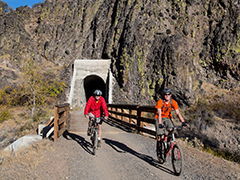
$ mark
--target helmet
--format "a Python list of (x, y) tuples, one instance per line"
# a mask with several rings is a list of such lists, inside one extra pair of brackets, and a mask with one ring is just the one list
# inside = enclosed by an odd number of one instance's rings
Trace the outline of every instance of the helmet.
[(163, 90), (163, 94), (170, 93), (171, 93), (171, 90), (167, 88)]
[(101, 96), (102, 94), (103, 93), (99, 90), (95, 90), (94, 93), (95, 96)]

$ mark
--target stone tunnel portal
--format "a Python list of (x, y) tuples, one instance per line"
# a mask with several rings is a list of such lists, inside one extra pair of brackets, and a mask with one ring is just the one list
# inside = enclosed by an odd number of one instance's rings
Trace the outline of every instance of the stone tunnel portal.
[(71, 86), (68, 98), (68, 102), (70, 103), (70, 107), (73, 108), (77, 108), (84, 109), (85, 106), (87, 101), (91, 95), (93, 95), (94, 90), (99, 89), (103, 92), (103, 96), (108, 104), (112, 102), (112, 89), (113, 81), (110, 67), (111, 61), (111, 59), (90, 59), (92, 60), (83, 59), (81, 60), (76, 60), (74, 61), (74, 65), (72, 66), (73, 72), (71, 79)]
[(86, 101), (88, 101), (88, 99), (92, 96), (94, 91), (97, 89), (101, 90), (103, 94), (102, 96), (103, 96), (107, 103), (107, 101), (108, 97), (107, 99), (105, 91), (106, 87), (105, 89), (106, 86), (103, 80), (103, 79), (98, 76), (94, 75), (91, 75), (87, 77), (84, 80), (84, 89), (85, 93)]

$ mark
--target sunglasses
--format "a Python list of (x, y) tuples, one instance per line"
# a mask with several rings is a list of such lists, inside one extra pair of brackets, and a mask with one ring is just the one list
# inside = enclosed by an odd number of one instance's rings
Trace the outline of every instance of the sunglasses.
[(167, 94), (163, 94), (167, 96), (168, 96), (172, 95), (169, 93)]

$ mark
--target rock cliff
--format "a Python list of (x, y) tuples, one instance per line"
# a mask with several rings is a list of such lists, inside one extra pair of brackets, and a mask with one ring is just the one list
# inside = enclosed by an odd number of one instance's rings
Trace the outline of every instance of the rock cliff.
[[(28, 6), (18, 8), (14, 11), (2, 14), (0, 20), (0, 44), (1, 82), (4, 86), (7, 77), (10, 84), (15, 78), (15, 70), (21, 71), (22, 63), (26, 58), (31, 58), (40, 63), (50, 62), (53, 67), (59, 67), (65, 72), (71, 72), (71, 66), (75, 59), (88, 58), (112, 58), (112, 71), (117, 82), (115, 89), (120, 90), (124, 102), (145, 104), (154, 103), (160, 96), (160, 91), (165, 87), (172, 88), (175, 96), (181, 105), (189, 105), (194, 103), (199, 93), (202, 82), (208, 82), (222, 88), (231, 89), (239, 86), (240, 75), (239, 68), (239, 54), (240, 50), (239, 33), (239, 1), (187, 0), (105, 0), (70, 0), (66, 1), (60, 0), (47, 0), (43, 4), (30, 9)], [(65, 77), (66, 83), (70, 80), (71, 73), (67, 73)], [(4, 74), (12, 70), (12, 78)], [(113, 100), (118, 103), (119, 98)]]

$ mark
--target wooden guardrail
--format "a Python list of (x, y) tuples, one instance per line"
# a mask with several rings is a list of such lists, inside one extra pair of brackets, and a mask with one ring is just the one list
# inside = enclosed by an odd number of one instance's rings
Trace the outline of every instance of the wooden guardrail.
[(55, 105), (54, 110), (54, 141), (57, 141), (60, 136), (67, 130), (67, 127), (70, 115), (70, 104), (68, 103), (64, 103), (66, 104)]
[(145, 106), (116, 104), (108, 104), (108, 110), (111, 118), (124, 124), (132, 128), (136, 129), (138, 133), (147, 133), (152, 135), (156, 135), (156, 132), (150, 129), (144, 128), (144, 123), (147, 124), (151, 124), (155, 125), (154, 114), (156, 110), (154, 106)]

